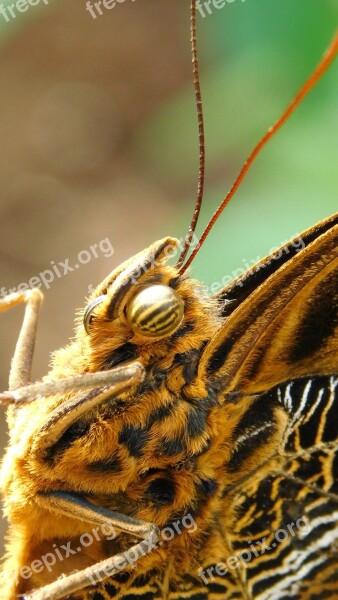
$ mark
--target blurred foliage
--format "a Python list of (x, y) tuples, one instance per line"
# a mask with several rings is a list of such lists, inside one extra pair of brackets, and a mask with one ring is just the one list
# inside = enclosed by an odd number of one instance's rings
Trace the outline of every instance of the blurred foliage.
[[(329, 0), (281, 0), (236, 1), (219, 10), (213, 9), (212, 15), (198, 19), (199, 53), (206, 134), (207, 180), (205, 200), (199, 227), (201, 231), (234, 179), (250, 150), (295, 94), (319, 60), (332, 37), (338, 13), (338, 4)], [(337, 154), (337, 137), (336, 133), (338, 78), (335, 64), (295, 113), (291, 119), (263, 151), (237, 194), (217, 224), (196, 261), (194, 273), (208, 283), (216, 281), (259, 256), (263, 256), (276, 246), (337, 209), (337, 173), (334, 158)], [(138, 151), (147, 157), (148, 165), (157, 177), (164, 180), (175, 178), (185, 180), (188, 172), (196, 179), (197, 151), (196, 119), (190, 83), (150, 117), (135, 136)], [(193, 205), (192, 198), (187, 198), (184, 218), (179, 220), (178, 228), (183, 235), (191, 215)]]
[[(277, 0), (234, 0), (221, 9), (212, 8), (212, 14), (198, 18), (198, 33), (206, 132), (207, 166), (206, 196), (199, 226), (199, 233), (231, 184), (246, 156), (261, 135), (278, 116), (319, 60), (332, 35), (338, 12), (336, 0)], [(335, 210), (337, 180), (333, 158), (337, 152), (337, 135), (333, 125), (336, 114), (338, 83), (335, 68), (331, 69), (284, 128), (262, 153), (233, 201), (217, 224), (196, 261), (194, 272), (208, 283), (223, 277), (253, 258), (264, 255), (274, 246)], [(198, 159), (194, 100), (190, 81), (152, 113), (135, 133), (135, 154), (146, 171), (163, 184), (174, 179), (187, 187), (187, 181), (196, 179)], [(42, 4), (18, 15), (9, 25), (0, 16), (0, 37), (2, 41), (28, 19), (37, 18), (41, 8), (47, 10), (46, 5)], [(177, 211), (177, 231), (167, 233), (184, 236), (193, 208), (193, 199), (190, 190)], [(182, 4), (182, 18), (188, 27), (186, 7)], [(4, 0), (5, 6), (13, 2)]]
[(32, 19), (37, 19), (40, 10), (50, 10), (49, 4), (46, 5), (42, 0), (35, 6), (27, 4), (28, 8), (22, 12), (16, 8), (16, 3), (11, 0), (1, 0), (1, 4), (6, 10), (9, 5), (14, 5), (13, 9), (15, 16), (13, 19), (7, 9), (5, 12), (7, 17), (0, 13), (0, 45), (6, 42), (8, 38), (18, 33), (24, 27), (25, 23)]

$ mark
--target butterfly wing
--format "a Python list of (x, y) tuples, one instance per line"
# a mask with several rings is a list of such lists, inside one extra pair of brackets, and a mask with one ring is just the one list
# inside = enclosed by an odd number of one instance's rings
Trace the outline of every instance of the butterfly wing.
[(231, 481), (224, 489), (223, 533), (225, 561), (231, 554), (238, 559), (235, 568), (224, 562), (218, 574), (214, 572), (215, 598), (243, 597), (264, 600), (336, 598), (338, 593), (338, 512), (337, 405), (338, 401), (337, 352), (337, 255), (338, 228), (337, 215), (302, 234), (303, 248), (298, 252), (292, 251), (295, 241), (260, 263), (258, 268), (235, 282), (218, 295), (226, 319), (218, 334), (206, 348), (200, 364), (199, 374), (222, 390), (224, 405), (246, 403), (248, 409), (243, 413), (232, 432), (232, 453), (225, 466)]
[[(245, 462), (267, 444), (269, 437), (268, 425), (273, 430), (273, 420), (267, 421), (262, 418), (262, 407), (279, 407), (286, 413), (288, 420), (278, 447), (246, 477), (244, 481), (224, 491), (226, 507), (235, 507), (233, 525), (228, 534), (234, 554), (242, 556), (244, 564), (240, 563), (246, 588), (255, 600), (271, 600), (287, 597), (301, 599), (337, 598), (338, 585), (337, 556), (338, 544), (337, 433), (338, 378), (333, 376), (302, 378), (281, 384), (259, 396), (250, 409), (250, 414), (234, 431), (234, 449), (228, 468), (240, 471), (246, 467)], [(259, 426), (255, 428), (252, 424), (255, 413)]]
[[(273, 255), (258, 265), (256, 272), (245, 278), (240, 303), (232, 311), (217, 334), (205, 350), (199, 368), (199, 378), (221, 380), (225, 394), (252, 393), (263, 392), (281, 382), (309, 375), (332, 374), (337, 368), (338, 336), (337, 332), (338, 322), (337, 306), (338, 286), (338, 214), (300, 236), (304, 241), (304, 248), (287, 260), (274, 263)], [(239, 280), (220, 297), (227, 311), (225, 299), (230, 299), (240, 287)], [(258, 274), (263, 282), (254, 287)], [(264, 264), (269, 262), (273, 265), (265, 271)]]

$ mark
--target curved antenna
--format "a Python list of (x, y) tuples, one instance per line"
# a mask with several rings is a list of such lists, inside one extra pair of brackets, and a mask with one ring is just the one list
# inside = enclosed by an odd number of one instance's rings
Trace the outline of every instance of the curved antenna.
[(180, 270), (180, 276), (184, 273), (195, 257), (205, 240), (214, 225), (242, 182), (246, 174), (256, 157), (265, 145), (283, 125), (293, 112), (322, 76), (334, 59), (338, 51), (338, 34), (335, 34), (321, 61), (306, 81), (298, 93), (282, 114), (280, 118), (271, 126), (255, 147), (245, 162), (239, 174), (228, 193), (214, 214), (195, 248), (185, 264)]
[(177, 269), (181, 267), (184, 261), (190, 246), (193, 235), (195, 231), (203, 199), (205, 172), (205, 144), (204, 123), (202, 102), (199, 72), (199, 67), (197, 50), (196, 17), (196, 0), (191, 0), (191, 46), (193, 70), (195, 95), (197, 112), (199, 135), (199, 170), (197, 196), (195, 207), (191, 223), (185, 241), (183, 248), (176, 265)]

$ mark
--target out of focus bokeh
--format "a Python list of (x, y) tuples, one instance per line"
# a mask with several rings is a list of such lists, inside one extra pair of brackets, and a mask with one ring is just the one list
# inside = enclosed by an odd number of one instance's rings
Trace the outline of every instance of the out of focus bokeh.
[[(34, 367), (34, 380), (47, 372), (50, 352), (65, 344), (72, 334), (74, 313), (94, 286), (124, 259), (165, 235), (185, 236), (194, 206), (198, 167), (198, 145), (189, 38), (189, 0), (119, 0), (113, 8), (97, 10), (94, 3), (83, 0), (41, 0), (19, 12), (24, 3), (2, 0), (0, 7), (0, 180), (0, 295), (42, 278), (45, 298), (40, 324)], [(227, 191), (252, 147), (283, 109), (318, 62), (333, 35), (338, 9), (336, 0), (226, 0), (222, 9), (201, 0), (198, 12), (198, 38), (203, 99), (205, 115), (207, 171), (205, 201), (198, 230), (199, 234)], [(297, 233), (337, 210), (337, 71), (334, 65), (274, 140), (266, 147), (210, 236), (193, 265), (193, 275), (209, 285), (235, 274)], [(23, 315), (23, 306), (1, 314), (1, 390), (7, 389), (8, 369)], [(5, 412), (1, 412), (1, 446), (6, 445)]]

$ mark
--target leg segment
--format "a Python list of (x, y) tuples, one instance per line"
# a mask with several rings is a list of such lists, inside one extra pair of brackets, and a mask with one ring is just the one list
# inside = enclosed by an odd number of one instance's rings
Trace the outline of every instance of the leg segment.
[(24, 318), (16, 346), (10, 372), (9, 383), (9, 389), (12, 390), (25, 385), (30, 381), (33, 357), (36, 338), (37, 327), (39, 312), (43, 296), (39, 289), (34, 289), (23, 292), (19, 292), (11, 294), (0, 300), (0, 313), (24, 302), (26, 306)]
[(155, 548), (159, 535), (159, 530), (154, 524), (122, 515), (94, 505), (82, 498), (63, 492), (56, 492), (39, 496), (39, 504), (62, 514), (91, 523), (100, 524), (109, 524), (124, 532), (145, 538), (124, 552), (99, 562), (83, 570), (56, 581), (34, 592), (26, 594), (23, 600), (57, 600), (82, 589), (96, 584), (122, 570), (127, 570), (133, 566), (139, 558), (150, 552)]
[(133, 363), (133, 365), (123, 367), (101, 372), (83, 374), (76, 376), (48, 382), (40, 382), (20, 387), (12, 391), (7, 391), (0, 394), (0, 405), (14, 405), (18, 406), (36, 400), (38, 396), (49, 396), (62, 393), (84, 389), (91, 389), (97, 387), (111, 384), (115, 385), (124, 382), (134, 376), (136, 381), (142, 381), (143, 368), (140, 363)]
[[(84, 414), (88, 412), (97, 406), (106, 402), (128, 388), (141, 382), (144, 377), (144, 368), (140, 363), (136, 362), (128, 365), (114, 368), (110, 371), (88, 374), (89, 379), (87, 381), (86, 387), (93, 387), (95, 380), (97, 386), (97, 378), (101, 379), (101, 387), (102, 385), (102, 379), (106, 379), (106, 384), (104, 387), (93, 389), (88, 393), (80, 393), (71, 397), (55, 409), (51, 414), (48, 420), (42, 427), (36, 440), (38, 451), (43, 453), (57, 442), (66, 430), (77, 420)], [(71, 389), (77, 388), (73, 382)], [(81, 378), (77, 378), (80, 384), (81, 384)], [(55, 384), (62, 383), (62, 379), (61, 381)], [(55, 387), (52, 393), (55, 393)]]

